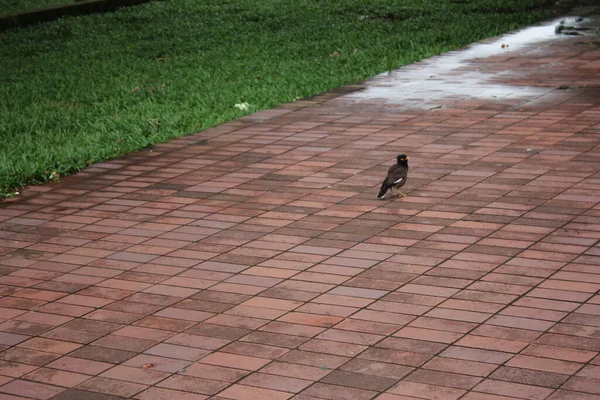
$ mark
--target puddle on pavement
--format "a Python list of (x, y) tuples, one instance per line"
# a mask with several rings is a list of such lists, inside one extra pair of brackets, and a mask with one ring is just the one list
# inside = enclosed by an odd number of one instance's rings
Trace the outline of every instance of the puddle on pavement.
[[(398, 105), (428, 109), (437, 109), (443, 107), (444, 99), (452, 99), (456, 100), (472, 98), (487, 99), (493, 98), (514, 101), (516, 105), (521, 98), (525, 100), (545, 94), (556, 88), (550, 87), (513, 86), (494, 83), (494, 81), (510, 80), (511, 71), (494, 70), (485, 68), (485, 63), (474, 63), (470, 61), (496, 57), (498, 61), (515, 56), (515, 51), (530, 48), (533, 55), (538, 49), (536, 45), (550, 41), (565, 40), (572, 36), (557, 33), (557, 26), (581, 27), (590, 20), (578, 17), (564, 17), (542, 25), (525, 28), (517, 32), (472, 45), (464, 49), (450, 52), (419, 62), (408, 65), (392, 72), (380, 74), (369, 81), (367, 89), (344, 96), (346, 100), (362, 101), (367, 100), (381, 100), (390, 105)], [(585, 35), (586, 29), (577, 31)]]

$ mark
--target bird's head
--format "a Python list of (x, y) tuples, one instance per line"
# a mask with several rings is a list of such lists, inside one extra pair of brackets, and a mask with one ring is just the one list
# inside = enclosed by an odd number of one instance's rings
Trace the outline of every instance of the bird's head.
[(397, 163), (400, 165), (408, 165), (409, 156), (408, 158), (408, 156), (404, 154), (399, 154), (401, 155), (398, 155), (396, 159), (397, 159)]

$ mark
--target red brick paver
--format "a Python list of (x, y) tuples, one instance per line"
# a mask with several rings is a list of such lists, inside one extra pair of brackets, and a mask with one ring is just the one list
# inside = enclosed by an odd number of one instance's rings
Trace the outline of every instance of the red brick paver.
[[(600, 154), (600, 51), (598, 35), (551, 37), (553, 27), (544, 38), (524, 45), (511, 36), (480, 43), (478, 51), (447, 54), (370, 80), (363, 91), (356, 86), (243, 118), (115, 161), (95, 165), (61, 183), (28, 188), (22, 196), (0, 206), (0, 399), (79, 400), (327, 399), (434, 400), (600, 400)], [(411, 155), (407, 198), (379, 201), (374, 196), (387, 168), (400, 151)]]

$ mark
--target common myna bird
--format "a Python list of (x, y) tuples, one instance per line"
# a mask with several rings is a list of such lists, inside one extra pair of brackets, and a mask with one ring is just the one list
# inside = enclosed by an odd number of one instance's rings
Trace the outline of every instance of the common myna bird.
[(382, 184), (379, 192), (376, 198), (382, 199), (386, 196), (387, 192), (391, 189), (392, 195), (394, 195), (393, 191), (394, 187), (398, 192), (398, 194), (404, 197), (407, 196), (398, 190), (403, 186), (404, 186), (407, 180), (408, 168), (409, 170), (408, 163), (409, 157), (404, 154), (401, 154), (396, 157), (397, 163), (389, 168), (388, 173)]

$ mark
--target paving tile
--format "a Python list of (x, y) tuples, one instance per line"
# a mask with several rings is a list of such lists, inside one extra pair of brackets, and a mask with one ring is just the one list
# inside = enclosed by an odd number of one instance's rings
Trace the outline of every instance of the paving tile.
[(381, 340), (384, 336), (379, 335), (364, 333), (340, 330), (338, 329), (328, 329), (317, 336), (317, 339), (356, 344), (361, 345), (372, 345)]
[(51, 400), (120, 400), (124, 399), (123, 397), (100, 393), (87, 391), (76, 389), (68, 389), (63, 392), (51, 398)]
[(90, 376), (78, 373), (65, 371), (49, 368), (40, 368), (24, 376), (25, 379), (37, 382), (66, 387), (73, 387), (89, 379)]
[(360, 353), (359, 358), (367, 360), (383, 362), (388, 362), (405, 366), (414, 367), (418, 367), (422, 365), (433, 356), (427, 354), (403, 351), (395, 350), (370, 348)]
[(324, 354), (320, 355), (319, 357), (315, 357), (316, 353), (298, 350), (293, 350), (280, 358), (279, 361), (315, 367), (317, 367), (324, 371), (331, 369), (335, 369), (350, 359), (348, 357)]
[(314, 396), (319, 398), (335, 400), (349, 399), (356, 400), (365, 400), (373, 398), (378, 392), (368, 390), (345, 387), (321, 383), (316, 383), (301, 393), (306, 396)]
[(298, 393), (313, 383), (312, 381), (289, 377), (259, 373), (255, 373), (240, 381), (240, 384), (272, 390), (286, 392)]
[(553, 391), (553, 389), (536, 386), (522, 384), (511, 382), (504, 382), (496, 380), (487, 379), (475, 387), (473, 391), (519, 398), (531, 400), (546, 399)]
[(469, 390), (470, 389), (480, 382), (483, 378), (453, 373), (451, 373), (421, 369), (414, 372), (403, 381), (408, 382), (414, 382), (418, 383), (431, 384), (439, 386), (449, 387)]
[(294, 394), (285, 392), (278, 391), (236, 384), (219, 393), (219, 397), (228, 399), (243, 400), (249, 400), (259, 398), (267, 400), (285, 400), (291, 398)]
[(164, 372), (159, 371), (148, 368), (140, 368), (118, 365), (106, 371), (99, 375), (100, 377), (105, 378), (115, 379), (142, 384), (151, 385), (160, 381), (169, 376), (169, 374)]
[(267, 344), (272, 345), (278, 347), (286, 348), (290, 349), (295, 348), (304, 343), (308, 340), (308, 338), (300, 336), (283, 334), (281, 333), (255, 331), (241, 339), (241, 341), (267, 345)]
[(105, 378), (99, 377), (95, 377), (85, 381), (76, 388), (81, 390), (119, 396), (127, 398), (136, 394), (147, 388), (147, 385)]
[(161, 343), (144, 351), (145, 354), (167, 357), (181, 360), (194, 361), (198, 360), (206, 355), (210, 353), (210, 350), (201, 349), (190, 347), (171, 344)]
[(20, 342), (19, 347), (35, 350), (43, 351), (51, 353), (60, 354), (65, 354), (77, 349), (82, 346), (80, 344), (58, 340), (41, 338), (33, 338), (29, 340), (21, 343)]
[(482, 349), (507, 352), (517, 353), (527, 346), (527, 342), (514, 341), (495, 338), (490, 338), (479, 336), (470, 335), (462, 338), (456, 344), (460, 346), (477, 348)]
[(46, 364), (60, 357), (60, 355), (51, 353), (43, 352), (35, 350), (24, 349), (16, 347), (13, 347), (6, 350), (0, 354), (0, 359), (4, 360), (9, 361), (17, 362), (37, 366), (41, 366)]
[(69, 354), (69, 356), (102, 362), (115, 364), (120, 363), (129, 359), (138, 354), (134, 352), (108, 348), (99, 346), (85, 346)]
[(134, 396), (135, 399), (144, 400), (162, 400), (169, 399), (192, 400), (204, 400), (208, 398), (207, 396), (193, 393), (176, 390), (167, 389), (163, 388), (152, 387)]
[(554, 400), (567, 400), (565, 399), (574, 400), (597, 400), (599, 396), (592, 394), (579, 392), (567, 390), (558, 390), (547, 399)]
[(126, 366), (149, 369), (159, 371), (173, 373), (185, 370), (187, 366), (191, 364), (191, 362), (169, 358), (150, 355), (141, 354), (126, 361), (123, 365)]
[(194, 363), (185, 369), (185, 372), (180, 372), (184, 375), (232, 383), (249, 374), (251, 371), (212, 365), (199, 363)]
[(66, 389), (41, 383), (33, 382), (22, 380), (14, 380), (1, 386), (0, 387), (0, 393), (4, 393), (12, 395), (24, 396), (35, 399), (41, 400), (45, 400), (57, 395)]
[(269, 374), (301, 379), (311, 381), (315, 381), (320, 379), (331, 372), (329, 370), (317, 367), (305, 365), (276, 361), (264, 367), (259, 371)]
[(526, 355), (543, 357), (556, 359), (560, 360), (584, 363), (590, 361), (596, 354), (595, 352), (582, 350), (571, 349), (562, 347), (558, 347), (534, 344), (530, 344), (526, 349), (521, 352), (521, 354)]
[(96, 375), (112, 367), (111, 363), (102, 362), (86, 359), (77, 358), (69, 356), (65, 356), (46, 365), (49, 368), (53, 368), (55, 369), (91, 375)]
[(498, 365), (486, 362), (481, 362), (466, 360), (459, 360), (447, 357), (435, 357), (424, 365), (423, 368), (439, 371), (455, 373), (480, 377), (485, 377), (498, 368)]
[[(174, 334), (171, 330), (165, 330), (139, 326), (127, 326), (114, 332), (114, 335), (135, 338), (139, 338), (151, 341), (158, 341), (166, 339)], [(170, 321), (164, 322), (160, 321), (155, 324), (150, 324), (153, 326), (158, 326), (163, 327), (166, 325), (171, 328)], [(181, 329), (182, 330), (186, 328), (183, 326), (177, 326), (177, 330)]]
[(230, 340), (210, 337), (185, 333), (180, 333), (167, 339), (164, 343), (174, 344), (189, 347), (195, 347), (210, 350), (215, 350), (226, 345), (230, 343)]
[(20, 377), (36, 369), (36, 367), (31, 365), (24, 364), (17, 362), (0, 361), (0, 374), (16, 378)]
[(276, 359), (287, 353), (289, 350), (285, 348), (281, 347), (271, 346), (254, 343), (239, 341), (240, 342), (233, 343), (221, 349), (221, 351), (229, 353), (252, 356), (258, 357), (266, 359)]
[(157, 384), (157, 386), (182, 391), (208, 395), (214, 395), (229, 385), (229, 383), (225, 382), (201, 378), (189, 376), (174, 375)]
[(465, 390), (447, 387), (438, 386), (429, 384), (414, 382), (402, 381), (389, 390), (390, 393), (411, 398), (417, 397), (424, 399), (433, 400), (437, 399), (444, 400), (454, 400), (459, 398), (467, 392)]
[(578, 371), (583, 365), (583, 364), (576, 363), (567, 361), (547, 359), (547, 358), (527, 356), (523, 355), (517, 355), (506, 363), (507, 366), (524, 368), (570, 375)]
[(399, 380), (392, 378), (384, 377), (380, 377), (353, 372), (340, 371), (338, 370), (329, 374), (324, 378), (320, 380), (320, 382), (354, 388), (381, 392), (386, 390), (395, 384)]
[(144, 351), (153, 346), (156, 342), (152, 341), (109, 334), (91, 343), (96, 346), (100, 346), (108, 348), (136, 352)]
[(311, 339), (299, 347), (300, 350), (348, 357), (353, 357), (368, 348), (368, 346), (349, 343), (345, 343), (334, 341), (315, 339)]
[(443, 343), (405, 338), (389, 337), (376, 344), (376, 347), (407, 351), (432, 355), (432, 356), (438, 353), (447, 346)]
[(495, 395), (477, 392), (469, 392), (462, 397), (462, 399), (469, 400), (515, 400), (518, 398), (514, 397), (511, 397)]
[(534, 371), (525, 369), (508, 367), (502, 366), (489, 377), (493, 379), (524, 384), (554, 388), (558, 388), (568, 379), (568, 375), (565, 375), (540, 371)]
[(251, 370), (251, 371), (259, 369), (265, 365), (268, 364), (269, 360), (261, 358), (239, 355), (220, 352), (217, 352), (203, 358), (201, 362), (207, 364), (219, 366), (236, 368), (240, 369)]
[(432, 330), (419, 328), (405, 327), (400, 330), (393, 335), (396, 337), (400, 337), (412, 339), (419, 339), (427, 341), (445, 343), (451, 343), (461, 338), (463, 335), (459, 333), (439, 331), (440, 330)]
[(575, 377), (571, 377), (561, 388), (563, 389), (583, 392), (597, 395), (600, 394), (600, 386), (598, 381), (592, 379)]

